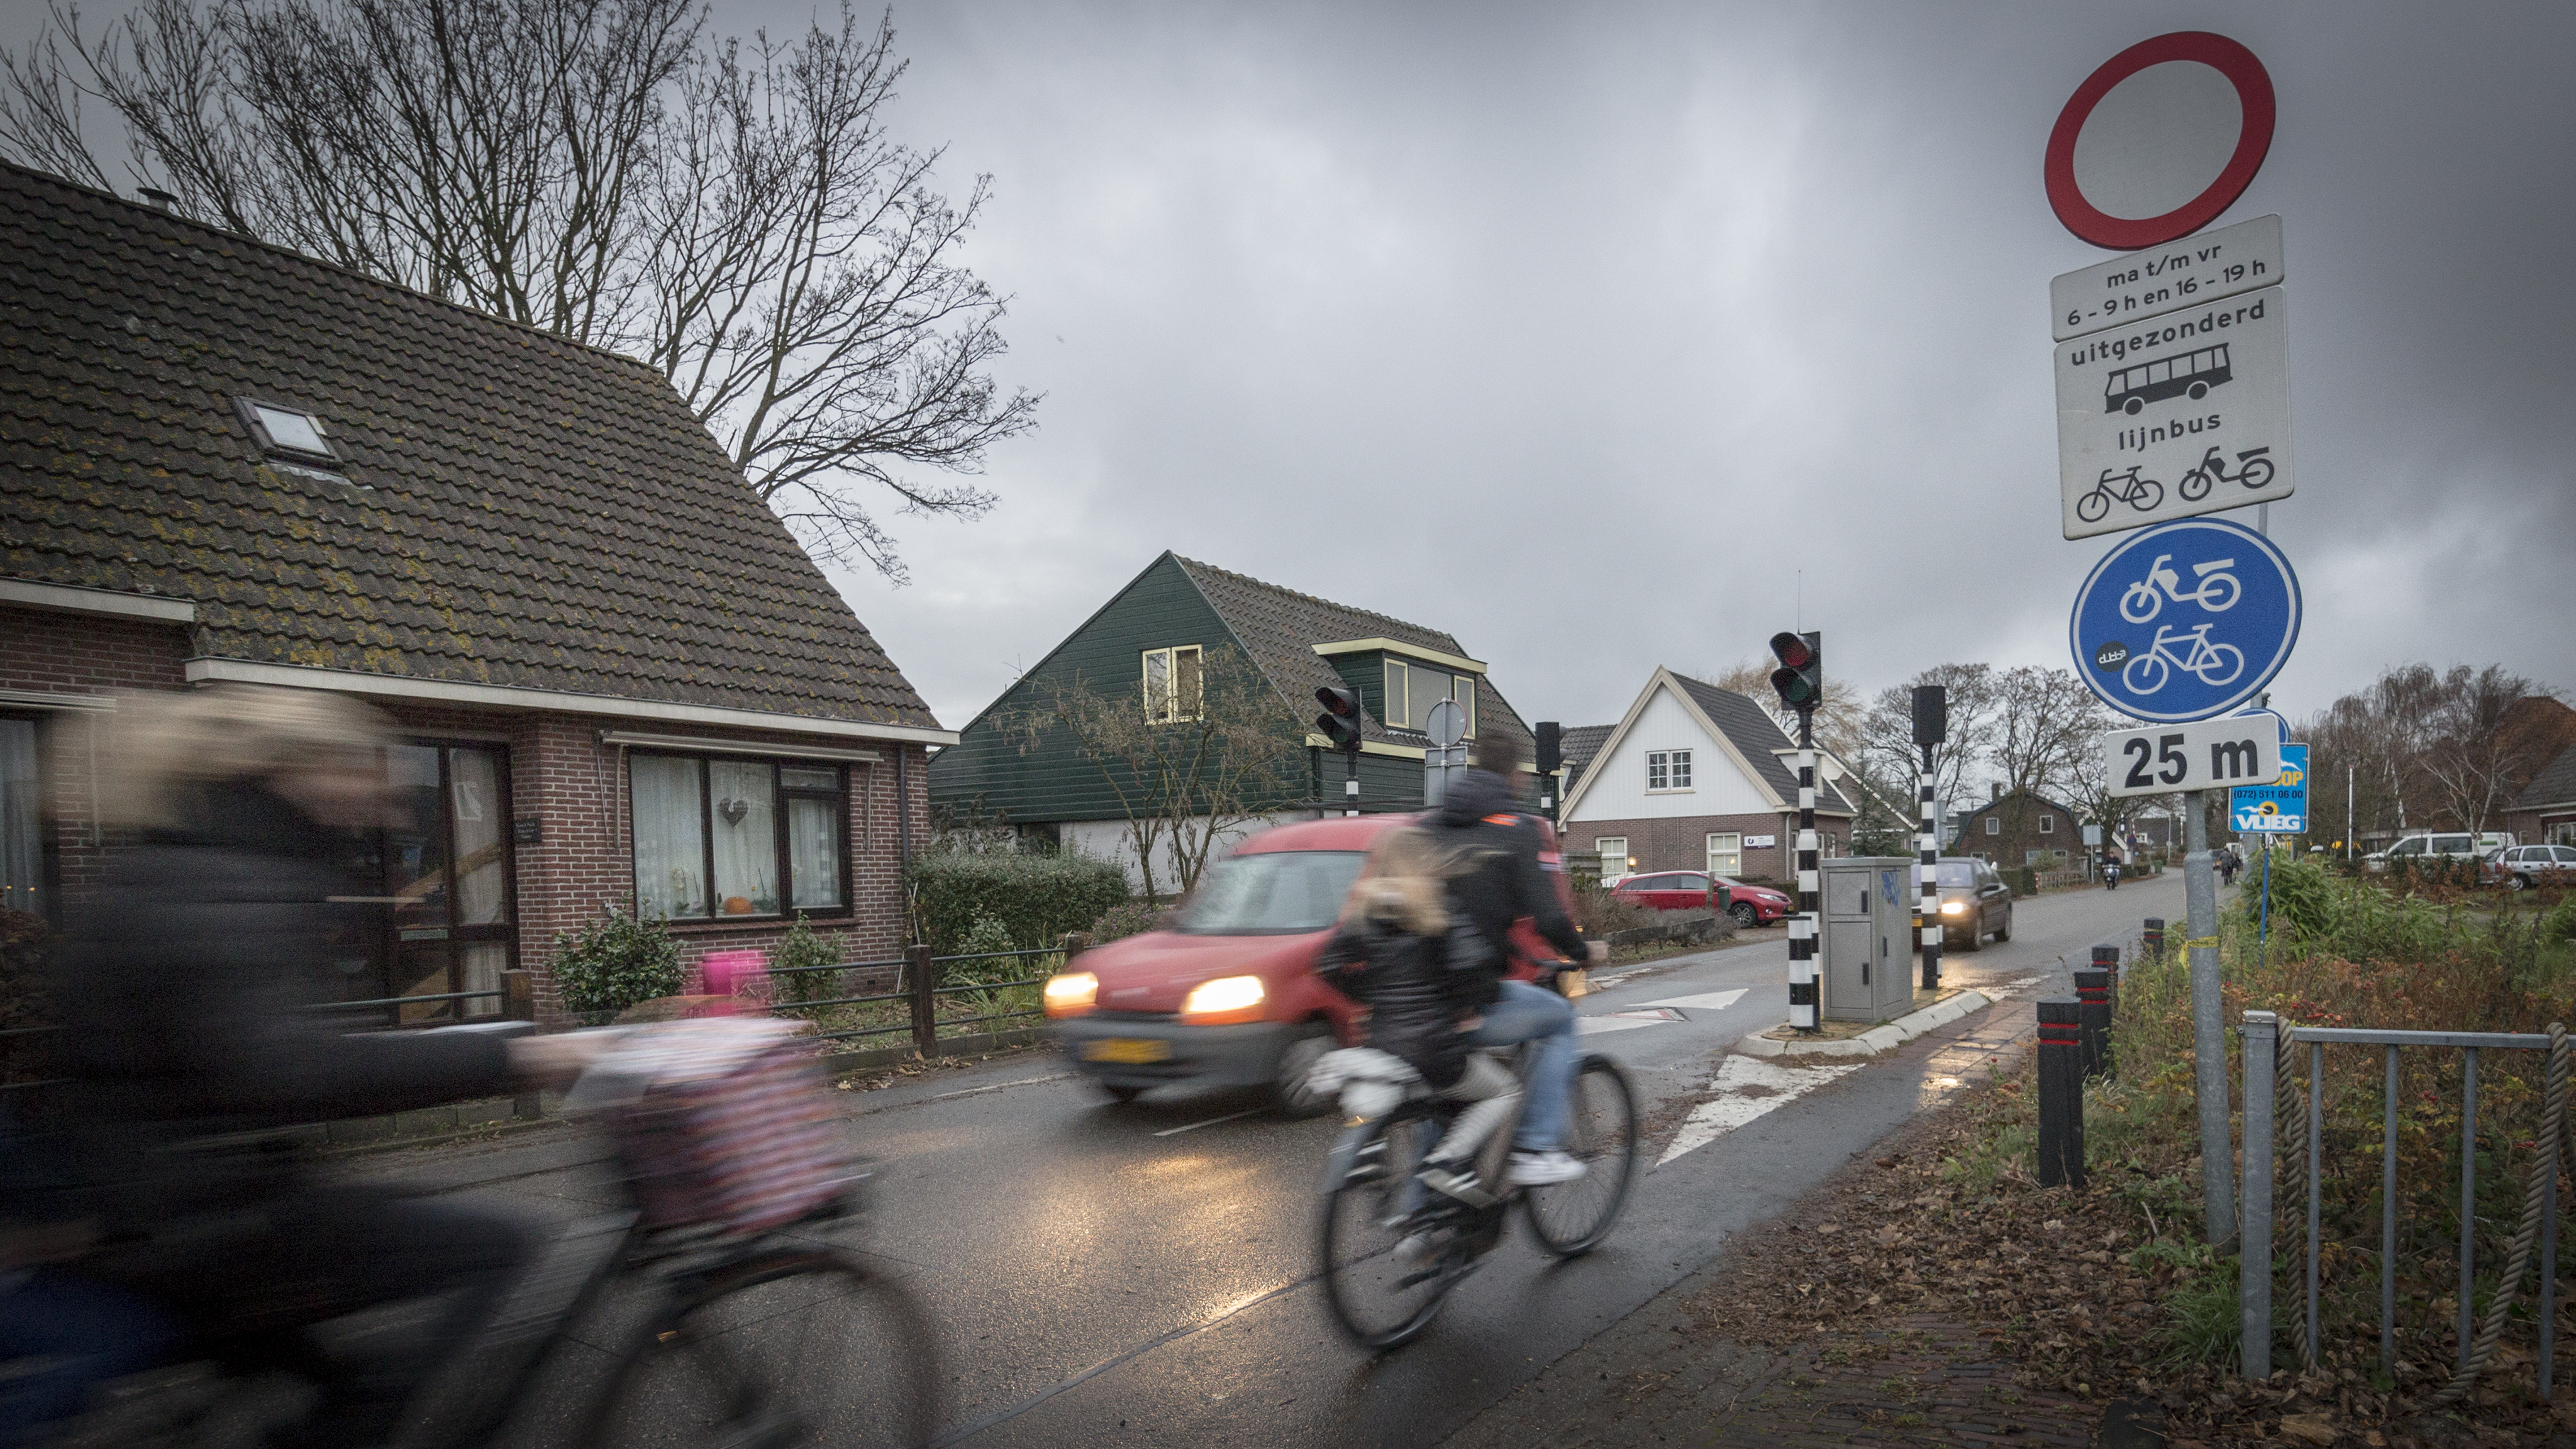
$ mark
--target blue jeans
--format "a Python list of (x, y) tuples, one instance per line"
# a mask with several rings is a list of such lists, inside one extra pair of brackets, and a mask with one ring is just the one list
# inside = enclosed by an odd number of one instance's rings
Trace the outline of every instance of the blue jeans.
[(158, 1365), (175, 1348), (180, 1334), (173, 1320), (152, 1305), (109, 1287), (41, 1267), (16, 1280), (14, 1288), (0, 1280), (0, 1360), (43, 1359), (37, 1370), (0, 1379), (0, 1446), (20, 1444), (35, 1428), (79, 1412), (90, 1390), (105, 1380)]
[(1500, 1001), (1485, 1009), (1482, 1023), (1469, 1039), (1477, 1046), (1504, 1046), (1528, 1041), (1537, 1043), (1528, 1086), (1528, 1097), (1515, 1137), (1514, 1147), (1528, 1152), (1561, 1148), (1568, 1120), (1570, 1087), (1575, 1065), (1575, 1013), (1567, 999), (1529, 982), (1502, 981)]

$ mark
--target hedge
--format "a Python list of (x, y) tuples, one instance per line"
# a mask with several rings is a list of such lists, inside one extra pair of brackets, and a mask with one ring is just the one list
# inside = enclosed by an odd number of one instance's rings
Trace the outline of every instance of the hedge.
[(989, 916), (1006, 932), (1015, 950), (1052, 945), (1066, 933), (1087, 930), (1110, 908), (1127, 902), (1130, 892), (1125, 874), (1113, 863), (1076, 855), (1028, 855), (1012, 853), (939, 853), (915, 857), (908, 872), (914, 918), (921, 937), (940, 955), (959, 954), (974, 933), (979, 918)]

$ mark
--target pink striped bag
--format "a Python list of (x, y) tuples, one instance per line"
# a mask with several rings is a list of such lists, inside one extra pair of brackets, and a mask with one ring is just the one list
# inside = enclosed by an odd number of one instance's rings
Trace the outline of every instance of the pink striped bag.
[(648, 1227), (703, 1225), (746, 1234), (793, 1221), (821, 1206), (854, 1177), (852, 1155), (842, 1137), (840, 1116), (818, 1062), (793, 1025), (760, 1018), (724, 1017), (670, 1022), (639, 1028), (596, 1070), (614, 1082), (611, 1133)]

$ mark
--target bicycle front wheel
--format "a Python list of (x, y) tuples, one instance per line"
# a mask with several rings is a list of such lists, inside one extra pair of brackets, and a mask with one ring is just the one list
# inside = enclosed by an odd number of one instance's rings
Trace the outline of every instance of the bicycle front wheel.
[(592, 1414), (583, 1444), (592, 1449), (705, 1449), (720, 1445), (808, 1449), (929, 1445), (938, 1429), (939, 1381), (935, 1343), (926, 1316), (905, 1289), (851, 1257), (826, 1249), (773, 1252), (718, 1271), (643, 1325), (631, 1338)]
[(2080, 497), (2075, 509), (2081, 520), (2088, 523), (2100, 521), (2106, 515), (2109, 505), (2109, 496), (2098, 488)]
[(1638, 1151), (1637, 1115), (1633, 1091), (1622, 1069), (1606, 1055), (1590, 1054), (1579, 1063), (1571, 1089), (1566, 1150), (1587, 1166), (1585, 1175), (1567, 1182), (1525, 1189), (1523, 1201), (1530, 1226), (1545, 1250), (1559, 1257), (1576, 1257), (1599, 1245), (1618, 1219), (1633, 1181)]
[(1431, 1122), (1409, 1118), (1366, 1130), (1341, 1181), (1327, 1189), (1319, 1223), (1320, 1268), (1325, 1299), (1338, 1325), (1360, 1346), (1381, 1350), (1397, 1346), (1420, 1334), (1437, 1314), (1454, 1279), (1439, 1259), (1454, 1248), (1446, 1229), (1414, 1238), (1421, 1215), (1408, 1197), (1415, 1171), (1431, 1139)]

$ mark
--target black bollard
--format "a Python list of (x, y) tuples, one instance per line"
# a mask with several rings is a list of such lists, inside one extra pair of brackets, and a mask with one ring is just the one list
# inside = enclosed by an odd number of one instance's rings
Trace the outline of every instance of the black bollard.
[(2087, 1078), (2107, 1075), (2109, 1068), (2109, 1036), (2112, 1016), (2110, 972), (2100, 969), (2082, 969), (2074, 972), (2079, 1008), (2082, 1074)]
[(2164, 943), (2165, 923), (2162, 918), (2146, 918), (2144, 922), (2142, 949), (2149, 959), (2160, 959)]
[(2082, 1133), (2082, 1086), (2080, 1004), (2072, 1001), (2044, 1001), (2037, 1003), (2039, 1096), (2038, 1150), (2040, 1183), (2045, 1187), (2070, 1185), (2080, 1190), (2085, 1186)]

